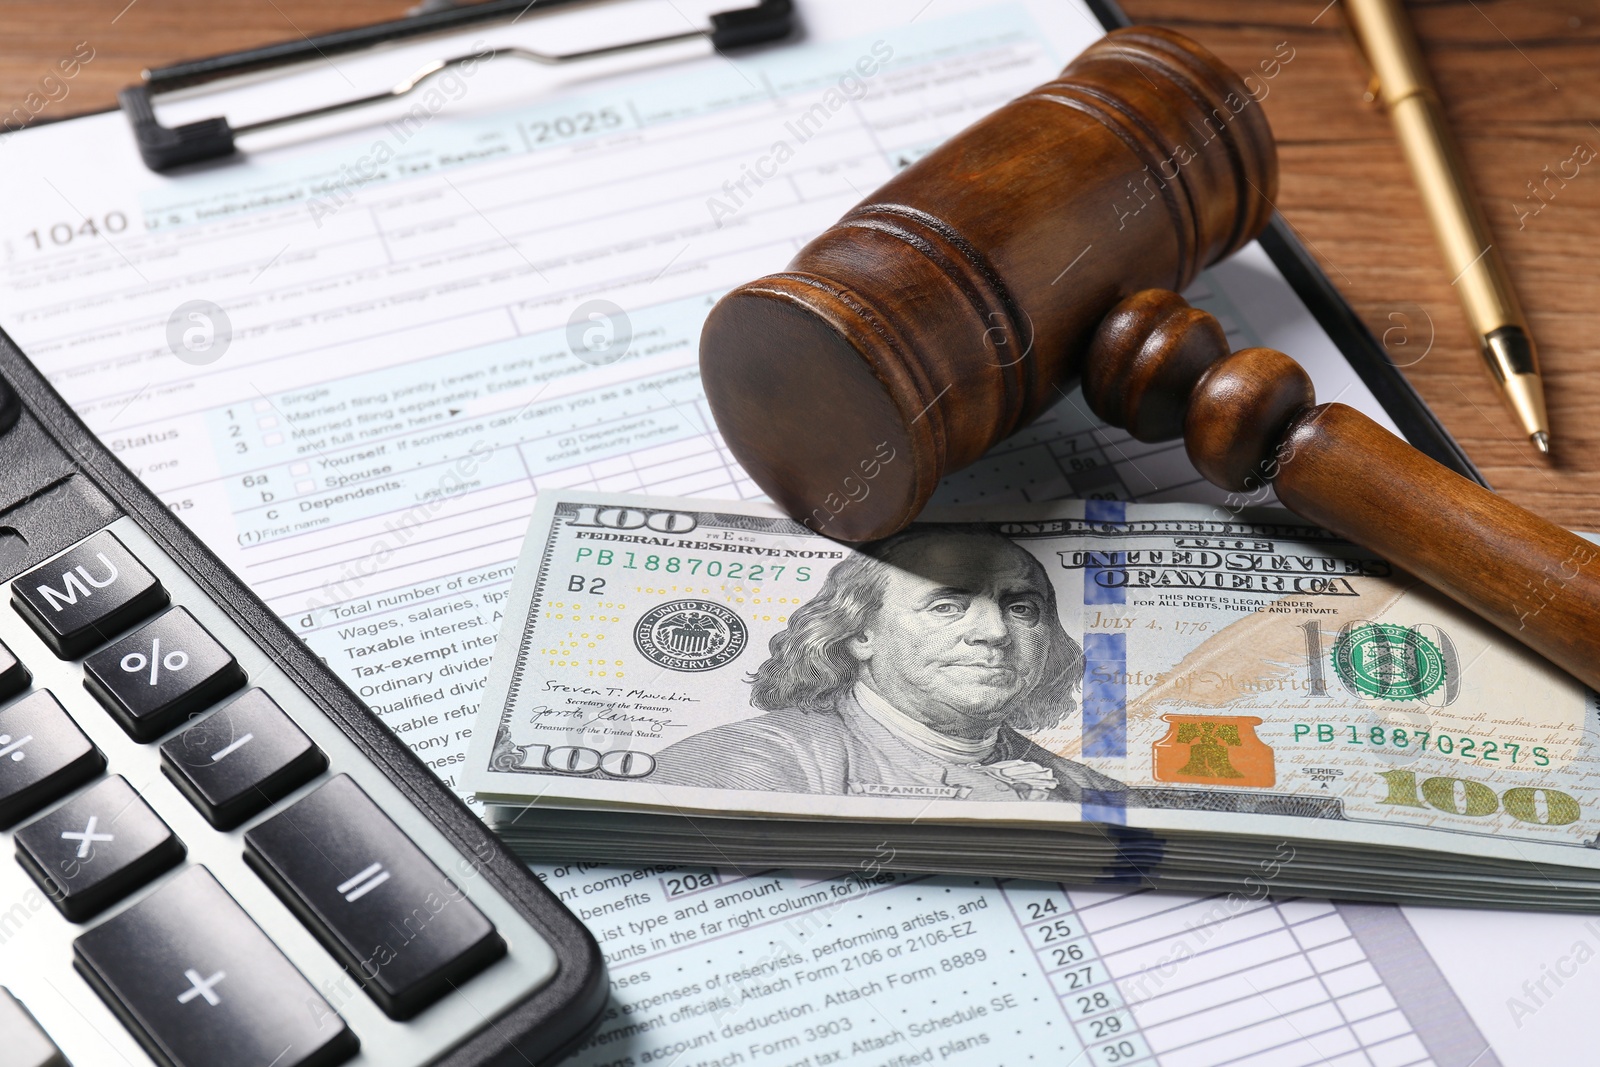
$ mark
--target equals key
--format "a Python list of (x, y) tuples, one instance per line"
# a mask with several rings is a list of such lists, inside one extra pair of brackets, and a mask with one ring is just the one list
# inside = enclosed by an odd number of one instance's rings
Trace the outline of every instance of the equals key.
[(381, 1009), (392, 1019), (410, 1019), (505, 953), (506, 944), (486, 917), (349, 776), (342, 773), (245, 834), (245, 860), (364, 987)]

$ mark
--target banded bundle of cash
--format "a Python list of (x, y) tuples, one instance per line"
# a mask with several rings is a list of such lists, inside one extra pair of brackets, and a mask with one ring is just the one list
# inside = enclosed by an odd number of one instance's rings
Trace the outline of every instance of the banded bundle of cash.
[(1596, 694), (1368, 552), (1277, 511), (1085, 501), (938, 517), (863, 550), (837, 543), (761, 506), (550, 492), (541, 497), (524, 549), (473, 739), (466, 782), (488, 806), (489, 820), (523, 857), (845, 869), (866, 862), (893, 869), (1158, 885), (1163, 888), (1584, 910), (1600, 908), (1600, 791)]

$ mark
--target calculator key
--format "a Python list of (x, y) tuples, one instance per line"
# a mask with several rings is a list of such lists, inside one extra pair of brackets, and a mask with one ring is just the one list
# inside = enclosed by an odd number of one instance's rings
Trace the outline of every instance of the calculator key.
[(39, 690), (0, 711), (0, 828), (5, 828), (102, 773), (107, 763), (99, 752), (48, 690)]
[(27, 688), (31, 680), (31, 675), (8, 647), (0, 642), (0, 700), (5, 700)]
[(4, 1035), (4, 1043), (0, 1045), (0, 1067), (69, 1067), (68, 1062), (56, 1045), (38, 1024), (30, 1012), (5, 987), (0, 987), (0, 1035)]
[(326, 757), (263, 690), (255, 687), (168, 740), (161, 746), (162, 769), (215, 828), (230, 830), (322, 772), (329, 765)]
[(15, 835), (18, 860), (67, 919), (78, 923), (87, 919), (184, 859), (185, 846), (122, 776), (112, 776), (19, 830)]
[(74, 965), (156, 1061), (181, 1067), (332, 1067), (355, 1053), (359, 1042), (344, 1022), (205, 867), (190, 866), (142, 900), (78, 937), (74, 943)]
[(356, 978), (385, 1013), (395, 1019), (411, 1018), (457, 984), (504, 954), (505, 944), (489, 921), (348, 775), (340, 774), (284, 811), (245, 833), (246, 860)]
[(233, 657), (183, 608), (178, 606), (85, 660), (85, 685), (136, 741), (150, 741), (167, 731), (192, 712), (199, 711), (244, 685), (245, 675)]
[(13, 584), (13, 605), (60, 658), (75, 658), (160, 609), (169, 601), (167, 591), (109, 531), (100, 531), (62, 555), (17, 578)]

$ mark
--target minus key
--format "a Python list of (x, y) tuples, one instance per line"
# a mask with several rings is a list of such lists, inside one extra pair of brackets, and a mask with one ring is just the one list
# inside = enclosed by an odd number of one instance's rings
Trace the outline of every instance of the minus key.
[(262, 688), (253, 688), (161, 744), (162, 771), (214, 827), (223, 830), (232, 829), (324, 771), (329, 764), (325, 755)]

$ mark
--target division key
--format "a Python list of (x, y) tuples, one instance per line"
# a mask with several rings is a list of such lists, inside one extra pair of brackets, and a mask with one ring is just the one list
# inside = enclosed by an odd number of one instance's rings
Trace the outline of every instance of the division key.
[(11, 825), (99, 775), (107, 765), (103, 755), (85, 735), (49, 690), (40, 689), (0, 710), (0, 830)]
[(191, 866), (139, 902), (75, 939), (74, 965), (156, 1061), (174, 1067), (331, 1067), (349, 1058), (359, 1047), (354, 1033), (205, 867)]

